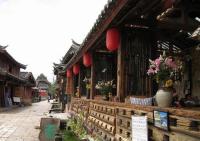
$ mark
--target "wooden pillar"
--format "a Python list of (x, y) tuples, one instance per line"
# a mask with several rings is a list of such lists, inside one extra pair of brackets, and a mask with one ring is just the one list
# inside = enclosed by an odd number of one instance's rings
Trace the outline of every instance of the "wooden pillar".
[(81, 71), (79, 71), (78, 77), (78, 81), (79, 93), (79, 98), (81, 98), (81, 93), (82, 95), (81, 91), (82, 92), (81, 80), (82, 82), (81, 77)]
[(73, 81), (73, 77), (67, 77), (67, 87), (66, 85), (67, 89), (66, 87), (66, 93), (71, 95), (71, 93), (72, 95), (74, 91), (73, 88), (74, 90)]
[(74, 95), (76, 91), (75, 80), (75, 78), (73, 74), (72, 75), (71, 79), (72, 89), (72, 95)]
[(69, 79), (70, 78), (66, 77), (66, 84), (65, 93), (68, 94), (69, 94)]
[(67, 77), (63, 76), (63, 93), (66, 94), (67, 82)]
[(92, 53), (92, 59), (91, 72), (91, 84), (90, 95), (90, 99), (94, 99), (95, 85), (95, 65), (94, 56)]
[(3, 107), (5, 103), (4, 97), (5, 89), (4, 85), (0, 85), (0, 107)]
[(120, 102), (124, 101), (125, 96), (124, 91), (124, 83), (125, 79), (124, 74), (124, 53), (122, 45), (122, 38), (121, 40), (120, 47), (118, 48), (117, 61), (117, 97), (119, 98)]

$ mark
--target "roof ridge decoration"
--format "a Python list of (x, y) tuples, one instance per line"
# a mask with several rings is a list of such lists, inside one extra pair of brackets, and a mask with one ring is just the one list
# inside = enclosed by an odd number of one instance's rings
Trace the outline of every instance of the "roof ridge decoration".
[(9, 45), (5, 46), (1, 46), (0, 44), (0, 53), (4, 54), (6, 56), (16, 64), (21, 68), (26, 69), (27, 65), (22, 64), (17, 61), (8, 53), (6, 49), (8, 46)]
[(80, 44), (76, 42), (72, 39), (71, 39), (73, 44), (77, 46), (80, 46)]
[(9, 45), (4, 46), (0, 45), (0, 49), (3, 50), (5, 50), (8, 46)]
[(72, 56), (70, 55), (73, 55), (80, 49), (81, 45), (76, 42), (72, 39), (72, 44), (65, 55), (64, 56), (61, 61), (61, 64), (65, 64), (63, 63), (68, 60), (69, 58), (70, 60)]

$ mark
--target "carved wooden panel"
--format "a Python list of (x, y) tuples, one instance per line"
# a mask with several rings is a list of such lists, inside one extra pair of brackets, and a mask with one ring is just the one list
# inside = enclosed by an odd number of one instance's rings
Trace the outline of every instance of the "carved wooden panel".
[(131, 115), (141, 116), (146, 115), (148, 118), (148, 134), (149, 140), (159, 141), (165, 138), (169, 138), (171, 140), (176, 140), (177, 138), (184, 141), (184, 139), (197, 141), (200, 137), (200, 122), (199, 115), (200, 115), (199, 111), (195, 111), (191, 112), (191, 110), (182, 109), (166, 108), (162, 110), (168, 110), (169, 114), (169, 121), (170, 131), (165, 131), (160, 129), (153, 126), (153, 110), (159, 107), (147, 106), (138, 106), (119, 103), (98, 102), (93, 100), (80, 100), (76, 99), (78, 100), (73, 101), (71, 106), (73, 110), (77, 113), (83, 111), (87, 113), (86, 117), (87, 125), (89, 128), (93, 129), (94, 133), (99, 136), (104, 141), (114, 141), (114, 139), (117, 141), (131, 141), (132, 132), (131, 127)]
[(115, 108), (111, 106), (98, 104), (92, 103), (90, 104), (90, 108), (88, 120), (90, 127), (93, 127), (94, 131), (98, 134), (99, 134), (101, 139), (104, 141), (114, 141), (115, 137), (115, 133), (116, 129), (115, 122), (116, 117), (115, 114)]

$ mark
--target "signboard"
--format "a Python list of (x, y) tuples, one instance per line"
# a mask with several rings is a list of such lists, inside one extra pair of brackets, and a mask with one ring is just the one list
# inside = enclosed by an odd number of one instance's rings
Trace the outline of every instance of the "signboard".
[(17, 102), (20, 103), (21, 101), (20, 97), (13, 97), (13, 102)]
[(154, 126), (155, 126), (162, 129), (167, 130), (169, 130), (169, 121), (168, 118), (169, 120), (169, 115), (168, 114), (170, 113), (163, 111), (154, 110), (153, 113)]
[(148, 141), (148, 131), (147, 116), (132, 116), (132, 141)]

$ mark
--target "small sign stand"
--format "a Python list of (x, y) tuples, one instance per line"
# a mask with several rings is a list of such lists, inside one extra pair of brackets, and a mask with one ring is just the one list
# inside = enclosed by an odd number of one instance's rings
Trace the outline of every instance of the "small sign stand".
[(134, 116), (133, 114), (132, 119), (132, 141), (148, 141), (148, 127), (147, 120), (147, 116)]

